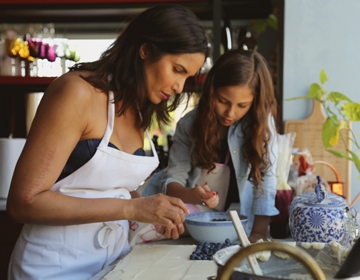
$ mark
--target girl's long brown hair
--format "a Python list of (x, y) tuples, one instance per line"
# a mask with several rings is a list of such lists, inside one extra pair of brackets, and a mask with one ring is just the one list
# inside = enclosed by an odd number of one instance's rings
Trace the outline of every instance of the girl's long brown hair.
[[(160, 104), (154, 104), (150, 102), (146, 96), (147, 90), (144, 68), (144, 63), (139, 53), (140, 47), (145, 43), (149, 48), (149, 58), (154, 62), (160, 60), (164, 54), (203, 53), (207, 53), (208, 49), (207, 42), (204, 30), (195, 14), (187, 8), (173, 4), (163, 4), (148, 9), (135, 17), (122, 32), (115, 41), (101, 56), (99, 60), (93, 62), (76, 64), (71, 70), (88, 70), (92, 72), (90, 76), (82, 78), (98, 89), (104, 92), (113, 91), (115, 95), (114, 104), (122, 101), (122, 105), (117, 113), (119, 115), (124, 114), (127, 109), (132, 107), (136, 110), (140, 109), (142, 116), (141, 127), (150, 127), (154, 112), (159, 125), (168, 123), (170, 119), (169, 112), (173, 111), (178, 105), (185, 94), (176, 94), (170, 106), (164, 99)], [(183, 92), (191, 93), (189, 86), (188, 80), (184, 87)], [(110, 81), (107, 80), (110, 75), (112, 77)]]
[(263, 190), (261, 182), (271, 164), (269, 154), (271, 151), (270, 147), (271, 131), (269, 127), (269, 116), (276, 117), (276, 100), (273, 87), (272, 79), (265, 59), (257, 52), (238, 50), (230, 50), (224, 54), (217, 60), (212, 68), (207, 75), (203, 88), (203, 91), (198, 105), (195, 119), (191, 129), (191, 135), (196, 146), (192, 152), (192, 158), (196, 166), (212, 171), (215, 167), (214, 163), (218, 161), (221, 148), (221, 143), (217, 136), (217, 132), (221, 125), (218, 121), (215, 113), (216, 89), (222, 87), (240, 85), (247, 85), (252, 91), (254, 98), (250, 109), (244, 117), (240, 120), (244, 139), (242, 150), (246, 163), (250, 168), (248, 179), (262, 194)]

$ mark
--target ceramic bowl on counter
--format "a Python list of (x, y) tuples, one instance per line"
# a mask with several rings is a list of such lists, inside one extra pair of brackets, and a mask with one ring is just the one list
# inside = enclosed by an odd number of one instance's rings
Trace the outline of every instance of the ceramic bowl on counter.
[[(185, 226), (189, 233), (193, 238), (199, 242), (208, 242), (223, 243), (228, 237), (231, 243), (237, 241), (238, 237), (231, 219), (229, 214), (226, 212), (199, 212), (186, 215)], [(241, 215), (240, 218), (242, 224), (244, 228), (248, 220), (247, 217)]]

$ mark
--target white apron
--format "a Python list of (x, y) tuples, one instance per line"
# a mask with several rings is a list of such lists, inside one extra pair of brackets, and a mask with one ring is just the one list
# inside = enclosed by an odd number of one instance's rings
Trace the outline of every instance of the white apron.
[(229, 188), (230, 178), (230, 168), (228, 165), (230, 155), (228, 150), (224, 163), (215, 163), (215, 168), (210, 172), (206, 169), (202, 169), (199, 177), (194, 187), (198, 185), (207, 185), (214, 192), (218, 192), (219, 201), (218, 205), (212, 209), (206, 206), (198, 204), (186, 204), (190, 212), (191, 213), (206, 212), (221, 211), (221, 212), (225, 211), (225, 206)]
[[(127, 219), (107, 222), (67, 226), (52, 226), (29, 224), (25, 224), (15, 246), (9, 265), (9, 280), (19, 279), (50, 280), (56, 279), (77, 280), (88, 279), (119, 257), (125, 255), (129, 250), (128, 235), (129, 227)], [(84, 165), (68, 176), (53, 185), (51, 191), (71, 196), (85, 198), (107, 198), (105, 197), (131, 199), (130, 191), (136, 190), (140, 184), (144, 181), (159, 164), (157, 153), (147, 131), (147, 135), (150, 140), (153, 156), (152, 157), (132, 155), (108, 146), (109, 140), (113, 130), (115, 111), (115, 107), (111, 100), (113, 100), (113, 93), (109, 92), (108, 124), (103, 138), (100, 143), (94, 156)]]

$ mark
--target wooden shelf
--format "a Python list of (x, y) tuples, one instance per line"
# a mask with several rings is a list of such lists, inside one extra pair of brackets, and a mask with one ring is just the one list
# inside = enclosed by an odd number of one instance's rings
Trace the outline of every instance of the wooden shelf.
[(0, 85), (20, 84), (23, 85), (46, 85), (50, 84), (53, 80), (57, 78), (58, 77), (32, 77), (28, 76), (24, 77), (20, 76), (0, 76)]
[(0, 76), (0, 94), (2, 93), (17, 92), (15, 93), (36, 92), (43, 92), (51, 82), (57, 78), (58, 77), (31, 77), (9, 76)]

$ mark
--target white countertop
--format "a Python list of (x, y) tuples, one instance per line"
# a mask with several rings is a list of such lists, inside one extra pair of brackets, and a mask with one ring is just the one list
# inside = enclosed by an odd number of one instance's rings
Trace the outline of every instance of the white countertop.
[[(165, 239), (158, 241), (149, 242), (141, 244), (137, 244), (142, 246), (153, 245), (193, 245), (193, 244), (197, 245), (198, 243), (196, 240), (191, 237), (187, 235), (188, 236), (183, 236), (176, 240), (170, 239)], [(107, 267), (106, 267), (95, 275), (90, 279), (88, 280), (99, 280), (115, 266), (119, 261), (119, 259), (117, 259), (111, 264)], [(292, 242), (293, 239), (290, 235), (288, 238), (282, 239), (276, 239), (272, 238), (269, 234), (269, 239), (276, 241), (285, 241)], [(239, 241), (235, 242), (233, 243), (235, 244), (239, 244)]]
[[(165, 239), (158, 241), (149, 242), (141, 244), (137, 244), (142, 246), (153, 245), (193, 245), (193, 244), (197, 245), (199, 243), (198, 242), (189, 236), (183, 236), (185, 237), (181, 237), (177, 240), (169, 239)], [(107, 267), (106, 267), (90, 279), (88, 280), (99, 280), (116, 265), (119, 261), (120, 260), (115, 260), (114, 262)]]

